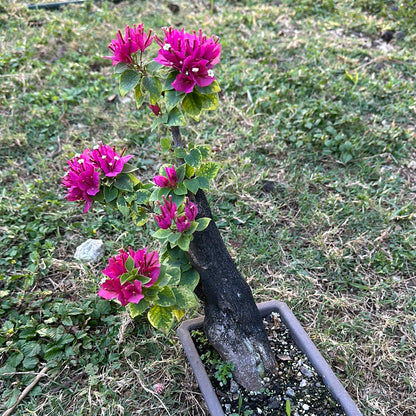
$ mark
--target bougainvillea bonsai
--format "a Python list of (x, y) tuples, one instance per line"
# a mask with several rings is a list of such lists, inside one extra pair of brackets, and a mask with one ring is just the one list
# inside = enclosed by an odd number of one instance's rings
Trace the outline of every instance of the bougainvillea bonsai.
[[(113, 55), (104, 57), (112, 60), (115, 74), (118, 78), (120, 94), (134, 93), (136, 106), (154, 118), (152, 128), (170, 129), (172, 139), (162, 139), (160, 144), (166, 161), (152, 181), (144, 184), (136, 175), (131, 155), (125, 155), (125, 148), (119, 154), (114, 147), (100, 143), (91, 150), (87, 149), (70, 160), (62, 184), (68, 191), (66, 199), (84, 204), (84, 214), (90, 209), (93, 203), (102, 203), (120, 211), (127, 221), (143, 226), (148, 223), (153, 247), (121, 249), (119, 253), (109, 259), (98, 295), (106, 299), (115, 299), (129, 309), (131, 316), (135, 317), (146, 312), (149, 322), (158, 329), (169, 331), (175, 321), (182, 319), (186, 311), (198, 304), (198, 297), (205, 305), (205, 329), (208, 339), (224, 359), (234, 364), (234, 377), (244, 388), (257, 391), (261, 386), (261, 379), (266, 373), (275, 370), (275, 359), (270, 347), (250, 289), (237, 270), (214, 223), (205, 194), (219, 170), (219, 164), (211, 160), (211, 147), (182, 140), (180, 127), (185, 126), (189, 118), (198, 121), (203, 113), (218, 109), (220, 88), (213, 69), (220, 59), (221, 45), (218, 38), (205, 36), (201, 30), (189, 33), (183, 29), (163, 28), (162, 39), (140, 25), (131, 27), (126, 26), (124, 36), (120, 30), (108, 46)], [(154, 46), (159, 49), (151, 53)]]

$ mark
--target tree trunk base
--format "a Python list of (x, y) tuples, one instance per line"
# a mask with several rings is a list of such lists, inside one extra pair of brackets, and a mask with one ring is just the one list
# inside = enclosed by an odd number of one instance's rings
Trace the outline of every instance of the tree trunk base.
[[(198, 272), (200, 276), (200, 282), (196, 291), (197, 296), (205, 303), (205, 318), (204, 327), (208, 340), (224, 360), (234, 364), (234, 379), (242, 386), (250, 391), (258, 391), (262, 386), (262, 378), (268, 373), (275, 371), (276, 365), (274, 355), (270, 347), (263, 323), (255, 303), (251, 290), (238, 271), (226, 248), (215, 223), (211, 221), (209, 225), (204, 231), (195, 233), (188, 254), (191, 264)], [(193, 200), (198, 206), (198, 217), (213, 217), (204, 193), (200, 189)]]

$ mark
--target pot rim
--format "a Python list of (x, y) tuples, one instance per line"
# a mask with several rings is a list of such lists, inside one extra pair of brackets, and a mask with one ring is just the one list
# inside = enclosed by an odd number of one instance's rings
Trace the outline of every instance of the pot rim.
[[(347, 416), (362, 416), (362, 414), (319, 351), (307, 334), (288, 306), (283, 302), (273, 300), (256, 304), (262, 318), (273, 312), (278, 312), (283, 322), (290, 331), (290, 335), (302, 352), (306, 355), (317, 372), (322, 378), (327, 388), (336, 400), (339, 402)], [(177, 333), (182, 343), (185, 352), (201, 391), (207, 403), (210, 412), (212, 416), (225, 416), (223, 410), (200, 357), (191, 337), (190, 331), (203, 327), (204, 317), (200, 317), (185, 321), (177, 328)]]

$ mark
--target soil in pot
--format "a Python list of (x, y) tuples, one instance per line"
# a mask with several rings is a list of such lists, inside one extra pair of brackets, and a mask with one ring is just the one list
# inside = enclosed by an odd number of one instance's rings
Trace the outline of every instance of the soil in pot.
[(292, 339), (289, 331), (280, 318), (278, 312), (273, 312), (263, 320), (270, 343), (275, 354), (278, 365), (278, 370), (276, 374), (264, 379), (264, 386), (260, 392), (249, 392), (239, 386), (232, 378), (232, 365), (223, 362), (216, 351), (209, 344), (202, 330), (194, 330), (191, 335), (199, 353), (225, 414), (229, 415), (250, 416), (248, 415), (279, 416), (346, 416), (340, 404), (334, 399), (322, 380), (310, 363), (308, 358), (296, 345)]

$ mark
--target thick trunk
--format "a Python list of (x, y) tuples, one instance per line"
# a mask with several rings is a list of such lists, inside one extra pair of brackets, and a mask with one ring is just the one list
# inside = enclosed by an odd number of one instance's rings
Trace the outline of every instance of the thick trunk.
[[(200, 275), (200, 282), (197, 289), (197, 294), (205, 304), (205, 332), (212, 346), (217, 350), (224, 360), (234, 363), (234, 378), (241, 385), (251, 391), (257, 391), (262, 387), (261, 378), (267, 373), (275, 371), (275, 359), (268, 342), (267, 336), (250, 289), (239, 273), (225, 246), (215, 223), (211, 221), (208, 227), (203, 232), (196, 232), (190, 246), (189, 253), (190, 262)], [(212, 217), (210, 208), (204, 193), (200, 190), (195, 197), (195, 202), (198, 206), (198, 217)]]

